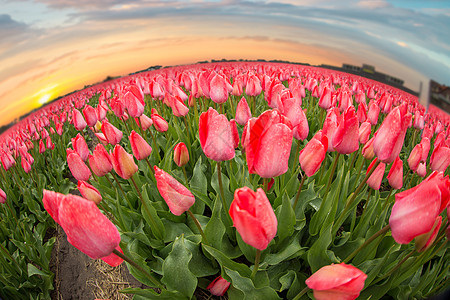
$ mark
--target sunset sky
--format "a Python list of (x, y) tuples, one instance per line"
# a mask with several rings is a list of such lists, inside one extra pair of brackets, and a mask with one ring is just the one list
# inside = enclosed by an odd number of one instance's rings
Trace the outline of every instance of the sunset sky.
[(320, 0), (246, 0), (170, 0), (166, 1), (140, 0), (131, 1), (111, 0), (94, 1), (90, 0), (0, 0), (0, 126), (54, 98), (104, 79), (107, 75), (116, 76), (123, 75), (155, 65), (167, 66), (214, 59), (275, 59), (314, 64), (328, 64), (340, 66), (344, 63), (359, 65), (367, 63), (375, 66), (377, 70), (404, 79), (407, 87), (418, 91), (420, 81), (426, 83), (430, 78), (450, 86), (450, 1)]

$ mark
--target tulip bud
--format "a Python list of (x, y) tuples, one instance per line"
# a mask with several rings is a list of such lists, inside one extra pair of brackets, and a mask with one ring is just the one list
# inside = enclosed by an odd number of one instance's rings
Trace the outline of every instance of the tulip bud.
[(7, 198), (7, 196), (5, 192), (0, 188), (0, 203), (3, 204), (6, 202)]
[(142, 160), (146, 158), (151, 154), (152, 150), (151, 146), (137, 133), (133, 130), (130, 135), (129, 138), (131, 147), (134, 155), (138, 160)]
[(421, 162), (418, 167), (416, 171), (419, 176), (423, 178), (424, 177), (425, 177), (427, 172), (426, 171), (426, 162)]
[(77, 187), (80, 192), (85, 199), (95, 202), (97, 205), (102, 201), (102, 197), (100, 193), (95, 187), (84, 181), (80, 180), (79, 179)]
[(86, 142), (83, 136), (79, 133), (78, 133), (76, 137), (71, 139), (74, 150), (79, 154), (83, 161), (86, 161), (90, 152)]
[[(368, 186), (375, 190), (379, 190), (384, 173), (385, 169), (385, 164), (382, 162), (380, 162), (369, 178), (368, 177), (367, 184)], [(377, 161), (376, 157), (369, 166), (366, 173), (367, 174), (369, 173)]]
[(240, 101), (238, 103), (236, 110), (235, 118), (237, 123), (241, 125), (245, 125), (250, 118), (252, 117), (251, 112), (251, 111), (245, 98), (246, 97), (242, 97)]
[(234, 143), (233, 144), (233, 145), (235, 149), (239, 147), (239, 141), (240, 143), (239, 135), (236, 123), (237, 122), (233, 119), (231, 119), (230, 122), (231, 131)]
[(46, 150), (46, 148), (44, 142), (41, 140), (43, 139), (39, 140), (39, 153), (41, 154), (45, 152)]
[(367, 114), (367, 117), (370, 122), (373, 126), (377, 124), (380, 110), (379, 106), (372, 100), (369, 103), (369, 110)]
[(174, 148), (174, 162), (180, 167), (184, 166), (189, 160), (189, 154), (186, 146), (184, 143), (180, 142)]
[(53, 150), (55, 147), (54, 143), (52, 141), (50, 136), (48, 137), (47, 137), (46, 141), (46, 145), (47, 149), (49, 149)]
[(389, 183), (393, 189), (401, 189), (401, 188), (403, 184), (403, 164), (402, 160), (398, 157), (397, 157), (392, 165), (387, 177)]
[(114, 145), (118, 144), (122, 138), (123, 134), (122, 132), (106, 120), (103, 120), (101, 129), (106, 139), (109, 144)]
[(208, 289), (212, 295), (218, 296), (222, 296), (225, 294), (231, 283), (226, 280), (220, 276), (219, 276), (211, 282), (207, 287), (207, 291)]
[[(215, 74), (213, 78), (211, 79), (210, 84), (210, 95), (211, 100), (219, 104), (226, 102), (228, 98), (228, 84), (225, 78), (218, 74)], [(231, 89), (232, 91), (232, 86)]]
[(359, 124), (356, 115), (354, 107), (350, 105), (345, 111), (342, 116), (342, 120), (340, 121), (335, 133), (332, 139), (333, 147), (336, 151), (342, 154), (349, 154), (354, 152), (358, 150), (359, 146)]
[(365, 159), (370, 160), (375, 156), (373, 148), (373, 143), (374, 137), (372, 137), (372, 138), (368, 140), (366, 144), (364, 146), (362, 150), (362, 154)]
[(314, 175), (320, 167), (326, 155), (328, 144), (328, 138), (324, 134), (320, 140), (315, 138), (311, 139), (304, 148), (300, 152), (299, 158), (299, 162), (303, 171), (305, 172), (306, 176), (310, 177)]
[(431, 156), (430, 161), (430, 166), (433, 171), (445, 172), (450, 163), (450, 148), (449, 148), (445, 146), (441, 146), (436, 148), (435, 148)]
[(96, 110), (91, 106), (90, 105), (86, 105), (82, 112), (86, 121), (87, 125), (91, 127), (95, 125), (97, 122), (98, 121), (97, 116)]
[(154, 126), (156, 130), (160, 132), (164, 132), (168, 130), (168, 124), (166, 120), (158, 114), (152, 112), (151, 117)]
[(81, 112), (74, 108), (72, 117), (73, 125), (75, 126), (76, 130), (81, 131), (87, 126), (87, 124), (82, 115)]
[(101, 177), (105, 175), (111, 171), (112, 169), (112, 165), (110, 155), (106, 150), (102, 144), (98, 144), (94, 150), (93, 155), (89, 155), (89, 163), (91, 168), (95, 175)]
[(409, 168), (414, 172), (416, 172), (422, 157), (422, 144), (417, 144), (412, 150), (407, 160), (408, 162)]
[(140, 126), (144, 131), (151, 127), (153, 124), (153, 120), (144, 114), (142, 114), (139, 118), (139, 120), (138, 125), (140, 122)]
[(436, 238), (437, 234), (438, 234), (440, 227), (442, 223), (442, 217), (438, 216), (436, 219), (432, 229), (427, 233), (420, 235), (415, 238), (415, 247), (417, 251), (418, 252), (422, 252), (429, 248)]
[(190, 208), (195, 202), (195, 198), (189, 190), (166, 172), (154, 165), (155, 176), (157, 183), (157, 187), (159, 192), (167, 204), (171, 212), (175, 215), (179, 216)]
[(359, 130), (359, 141), (361, 144), (365, 144), (368, 140), (371, 132), (371, 126), (370, 122), (363, 122), (360, 127)]
[[(130, 117), (138, 117), (142, 115), (144, 111), (145, 105), (145, 103), (143, 99), (143, 95), (142, 93), (142, 98), (139, 98), (130, 91), (129, 91), (123, 96), (123, 101)], [(138, 89), (140, 88), (135, 87)]]
[(67, 149), (67, 160), (69, 168), (73, 176), (78, 180), (81, 180), (88, 181), (91, 175), (91, 172), (87, 166), (83, 161), (82, 159), (76, 151), (69, 149)]
[(118, 175), (124, 179), (128, 179), (132, 177), (132, 175), (138, 171), (138, 167), (135, 163), (132, 155), (126, 152), (123, 147), (117, 144), (114, 149), (110, 156), (112, 163), (114, 169)]

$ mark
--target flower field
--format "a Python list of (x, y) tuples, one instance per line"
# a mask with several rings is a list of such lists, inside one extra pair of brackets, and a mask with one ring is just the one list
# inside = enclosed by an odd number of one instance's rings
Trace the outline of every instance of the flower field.
[(0, 137), (0, 299), (50, 299), (54, 277), (49, 266), (55, 239), (50, 233), (58, 226), (66, 233), (68, 242), (92, 259), (100, 259), (114, 267), (124, 263), (132, 275), (148, 289), (126, 288), (121, 292), (134, 295), (133, 299), (315, 299), (423, 299), (449, 289), (450, 258), (448, 253), (450, 184), (450, 117), (437, 111), (427, 113), (416, 97), (386, 85), (354, 75), (302, 65), (259, 62), (225, 62), (171, 67), (139, 73), (101, 83), (71, 94), (36, 111)]

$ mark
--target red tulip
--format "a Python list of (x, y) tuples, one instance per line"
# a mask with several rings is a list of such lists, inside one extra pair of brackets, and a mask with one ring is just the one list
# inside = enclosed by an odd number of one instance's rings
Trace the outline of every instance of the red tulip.
[(156, 130), (160, 132), (164, 132), (168, 130), (168, 125), (167, 121), (158, 114), (152, 112), (151, 117), (154, 126)]
[(65, 195), (44, 189), (43, 192), (43, 204), (45, 209), (50, 215), (54, 220), (56, 223), (60, 224), (59, 217), (59, 206)]
[(24, 171), (28, 174), (31, 170), (31, 164), (27, 161), (28, 160), (23, 157), (25, 156), (21, 156), (21, 165)]
[[(137, 94), (139, 95), (135, 95), (132, 91), (127, 91), (123, 97), (123, 101), (130, 117), (138, 117), (142, 115), (144, 111), (145, 105), (144, 99), (144, 95), (140, 93)], [(133, 86), (134, 87), (139, 90), (141, 90), (137, 87)]]
[(157, 187), (159, 192), (169, 207), (170, 211), (175, 215), (180, 215), (189, 209), (195, 202), (195, 198), (189, 190), (175, 179), (167, 173), (156, 166), (154, 166), (155, 173), (155, 177), (157, 182)]
[(184, 143), (180, 142), (174, 148), (174, 162), (175, 162), (177, 166), (181, 167), (185, 165), (186, 165), (189, 160), (189, 154), (186, 146)]
[(143, 114), (139, 117), (139, 121), (137, 118), (136, 121), (137, 123), (144, 131), (151, 127), (153, 124), (153, 120), (144, 114)]
[[(110, 255), (100, 258), (106, 263), (112, 267), (116, 267), (120, 265), (123, 261), (124, 260), (112, 252)], [(123, 252), (119, 245), (114, 249), (116, 250), (123, 254)], [(99, 298), (98, 300), (100, 300)]]
[(251, 127), (249, 131), (249, 136), (245, 137), (249, 141), (246, 147), (246, 154), (248, 169), (250, 173), (256, 173), (264, 178), (270, 178), (278, 176), (286, 172), (288, 168), (288, 163), (292, 142), (293, 135), (291, 122), (276, 110), (268, 110), (260, 115)]
[(400, 106), (395, 108), (389, 113), (379, 129), (376, 137), (375, 137), (373, 146), (375, 155), (384, 163), (392, 163), (399, 154), (403, 145), (404, 140), (410, 119), (411, 119), (411, 115), (407, 113), (407, 109), (406, 102)]
[(98, 144), (94, 150), (93, 155), (89, 155), (89, 163), (91, 168), (95, 175), (101, 177), (105, 175), (111, 171), (112, 169), (112, 165), (110, 156), (102, 144)]
[(243, 187), (236, 190), (234, 194), (234, 199), (229, 209), (229, 213), (233, 221), (234, 226), (241, 236), (243, 241), (257, 249), (262, 250), (266, 249), (271, 240), (275, 237), (277, 230), (277, 219), (270, 203), (266, 195), (262, 189), (258, 188), (256, 192), (247, 187)]
[(435, 148), (431, 156), (430, 161), (430, 166), (433, 171), (445, 172), (450, 163), (450, 148), (449, 148), (445, 146), (441, 146), (436, 148)]
[(225, 115), (220, 114), (212, 108), (209, 108), (207, 112), (202, 113), (199, 119), (199, 138), (202, 149), (206, 156), (211, 159), (217, 161), (224, 161), (232, 159), (235, 155), (233, 135), (230, 124)]
[(0, 157), (1, 163), (2, 161), (3, 168), (7, 171), (13, 166), (15, 165), (15, 161), (13, 157), (9, 151), (5, 151), (7, 152), (3, 152), (3, 153)]
[(130, 135), (129, 138), (132, 151), (137, 160), (142, 160), (146, 158), (151, 154), (152, 150), (151, 146), (137, 133), (133, 130)]
[(328, 141), (328, 147), (326, 151), (331, 152), (335, 151), (332, 141), (333, 139), (339, 124), (338, 125), (339, 116), (340, 118), (339, 111), (337, 108), (332, 108), (327, 111), (327, 113), (323, 126), (323, 134), (327, 135)]
[(138, 171), (138, 167), (135, 163), (132, 155), (126, 152), (123, 147), (117, 144), (114, 149), (110, 156), (113, 167), (117, 174), (124, 179), (128, 179), (132, 177), (132, 175)]
[(431, 146), (430, 145), (430, 139), (426, 137), (423, 137), (420, 143), (422, 147), (422, 153), (420, 161), (425, 162), (426, 162), (428, 157), (429, 151)]
[(73, 112), (72, 119), (74, 127), (75, 125), (76, 130), (81, 131), (87, 126), (87, 124), (82, 115), (77, 109), (74, 109)]
[(43, 139), (39, 140), (39, 153), (41, 154), (45, 152), (46, 150), (45, 144), (44, 144), (42, 140)]
[(369, 138), (371, 131), (371, 126), (370, 122), (363, 122), (360, 127), (359, 130), (359, 142), (364, 145), (369, 139)]
[(75, 179), (87, 181), (90, 177), (91, 176), (91, 172), (90, 170), (76, 151), (69, 149), (67, 149), (67, 160), (69, 168), (71, 172)]
[(338, 152), (342, 154), (349, 154), (358, 150), (359, 146), (359, 124), (356, 115), (354, 107), (350, 105), (343, 114), (332, 140), (333, 148)]
[(389, 172), (387, 176), (387, 179), (390, 185), (393, 189), (401, 189), (403, 184), (403, 162), (398, 156), (394, 161)]
[(86, 105), (84, 109), (82, 111), (88, 127), (89, 125), (90, 127), (94, 126), (97, 122), (98, 121), (96, 109), (89, 105)]
[(110, 123), (109, 123), (106, 119), (102, 121), (102, 125), (101, 130), (103, 133), (106, 139), (109, 144), (114, 145), (118, 144), (122, 138), (123, 134), (122, 132)]
[(46, 141), (46, 145), (47, 149), (49, 149), (53, 150), (55, 146), (51, 139), (50, 135), (49, 137), (47, 137)]
[(76, 137), (71, 139), (72, 145), (74, 150), (79, 154), (83, 161), (86, 161), (90, 153), (89, 149), (85, 140), (83, 136), (79, 133), (78, 133)]
[(369, 110), (367, 114), (367, 117), (371, 124), (371, 125), (375, 125), (378, 123), (378, 119), (380, 110), (379, 106), (377, 105), (375, 101), (371, 100), (369, 103)]
[(225, 294), (231, 283), (226, 280), (221, 276), (219, 276), (211, 282), (207, 287), (206, 289), (209, 290), (212, 295), (218, 296), (222, 296)]
[(239, 146), (240, 139), (239, 138), (239, 133), (237, 128), (236, 121), (233, 119), (230, 120), (230, 125), (232, 133), (233, 141), (234, 142), (233, 144), (234, 148), (238, 148)]
[(235, 118), (237, 123), (241, 125), (245, 125), (250, 118), (252, 117), (250, 109), (246, 100), (243, 96), (240, 101), (238, 103), (236, 110)]
[(97, 205), (102, 201), (102, 197), (100, 193), (95, 187), (84, 181), (80, 180), (79, 179), (77, 187), (80, 192), (82, 196), (88, 200), (95, 202)]
[(328, 300), (332, 299), (339, 300), (352, 300), (357, 298), (364, 287), (364, 283), (367, 277), (365, 273), (355, 267), (343, 263), (339, 264), (332, 264), (321, 268), (308, 278), (305, 282), (309, 288), (313, 289), (315, 300)]
[[(382, 162), (380, 162), (374, 171), (368, 179), (367, 181), (367, 185), (373, 189), (375, 190), (379, 190), (381, 185), (381, 182), (383, 178), (385, 169), (385, 164)], [(377, 160), (377, 158), (375, 158), (369, 166), (366, 173), (367, 174), (369, 173), (375, 164)]]
[(323, 109), (327, 110), (332, 107), (332, 98), (331, 100), (332, 95), (332, 91), (327, 87), (325, 87), (322, 93), (318, 103), (319, 107), (323, 108)]
[(417, 144), (412, 150), (407, 160), (408, 162), (409, 168), (414, 172), (416, 172), (422, 157), (422, 144)]
[(299, 160), (302, 169), (309, 178), (314, 175), (320, 167), (326, 155), (328, 144), (328, 138), (323, 133), (321, 139), (314, 138), (309, 141), (305, 147), (305, 148), (300, 151)]
[(299, 122), (293, 129), (293, 137), (298, 140), (304, 140), (308, 137), (309, 131), (309, 125), (304, 111), (300, 109), (299, 114)]
[(435, 222), (437, 217), (448, 205), (450, 198), (450, 181), (448, 176), (444, 177), (443, 173), (433, 172), (429, 177), (416, 186), (408, 190), (402, 192), (395, 195), (396, 200), (392, 210), (389, 222), (394, 240), (400, 244), (406, 244), (416, 237), (431, 231)]

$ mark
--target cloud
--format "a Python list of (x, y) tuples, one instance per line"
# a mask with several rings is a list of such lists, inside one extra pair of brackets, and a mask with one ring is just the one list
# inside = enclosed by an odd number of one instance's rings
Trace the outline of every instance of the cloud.
[(357, 4), (357, 6), (364, 8), (373, 9), (384, 8), (392, 6), (386, 1), (382, 0), (362, 0), (364, 1), (359, 1)]

